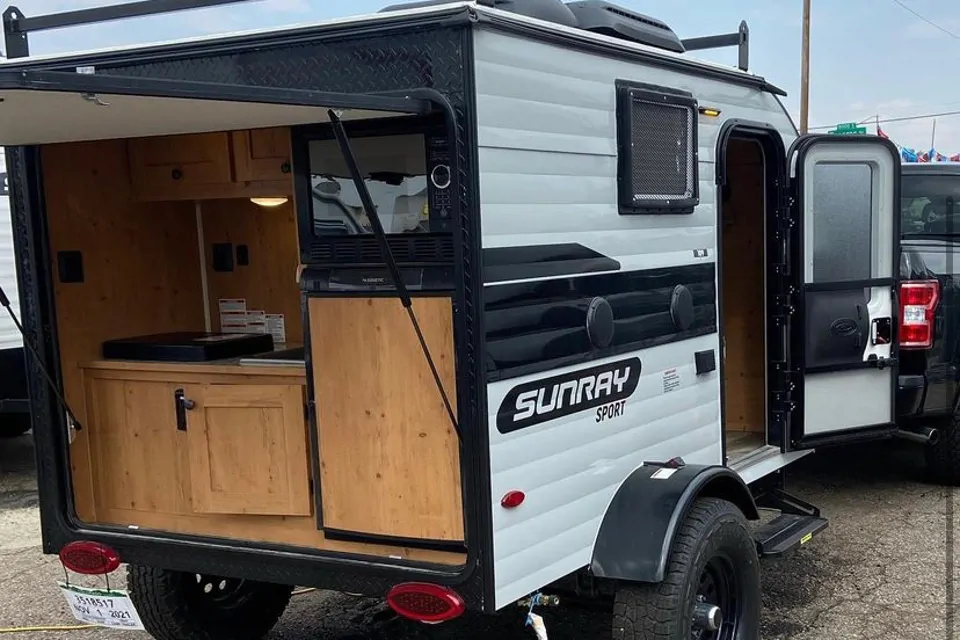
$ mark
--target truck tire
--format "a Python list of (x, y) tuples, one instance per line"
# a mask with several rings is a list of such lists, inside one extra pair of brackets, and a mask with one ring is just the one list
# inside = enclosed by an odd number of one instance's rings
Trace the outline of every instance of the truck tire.
[(274, 627), (289, 604), (293, 588), (288, 586), (180, 572), (133, 565), (128, 567), (128, 587), (131, 598), (147, 632), (158, 640), (260, 640)]
[[(692, 637), (716, 640), (758, 640), (761, 599), (759, 561), (755, 543), (741, 511), (729, 501), (713, 498), (700, 498), (690, 508), (675, 538), (663, 582), (656, 584), (623, 584), (618, 587), (614, 601), (612, 636), (614, 640), (688, 640)], [(719, 606), (723, 622), (718, 630), (710, 631), (694, 623), (694, 611), (698, 603)]]
[(955, 415), (938, 424), (939, 437), (936, 444), (925, 446), (927, 468), (934, 482), (947, 486), (960, 486), (960, 416)]
[(0, 438), (11, 438), (18, 437), (26, 433), (30, 430), (31, 426), (30, 416), (27, 414), (19, 414), (14, 413), (10, 414), (4, 414), (0, 415)]

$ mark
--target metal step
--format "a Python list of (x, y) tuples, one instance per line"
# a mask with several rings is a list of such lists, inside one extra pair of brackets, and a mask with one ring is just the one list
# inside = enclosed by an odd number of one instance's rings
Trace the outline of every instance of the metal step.
[(755, 529), (753, 535), (758, 547), (758, 551), (761, 556), (770, 556), (781, 555), (809, 542), (813, 537), (828, 526), (828, 522), (825, 518), (809, 515), (781, 514), (769, 522)]

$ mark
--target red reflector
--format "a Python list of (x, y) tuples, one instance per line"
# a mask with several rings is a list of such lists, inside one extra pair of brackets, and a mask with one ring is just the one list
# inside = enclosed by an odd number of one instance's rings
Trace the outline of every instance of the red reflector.
[(465, 609), (465, 604), (462, 598), (455, 592), (445, 587), (424, 583), (405, 583), (393, 587), (387, 597), (387, 601), (391, 608), (400, 615), (410, 619), (422, 622), (433, 623), (451, 620), (461, 615)]
[(506, 493), (501, 500), (501, 506), (508, 509), (516, 508), (522, 504), (525, 499), (525, 494), (521, 491), (513, 490)]
[(110, 573), (116, 570), (121, 562), (119, 554), (111, 548), (98, 542), (88, 541), (74, 541), (64, 546), (59, 553), (59, 558), (66, 568), (76, 573), (91, 575), (101, 575)]
[(900, 347), (908, 349), (928, 349), (933, 346), (935, 330), (935, 312), (939, 301), (940, 293), (939, 282), (935, 280), (926, 281), (912, 281), (901, 283), (900, 288), (900, 318), (899, 329)]

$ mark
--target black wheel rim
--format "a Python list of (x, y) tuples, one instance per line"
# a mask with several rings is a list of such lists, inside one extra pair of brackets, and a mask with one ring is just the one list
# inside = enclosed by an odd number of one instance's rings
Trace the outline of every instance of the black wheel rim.
[(253, 595), (254, 591), (252, 584), (244, 580), (204, 574), (185, 574), (184, 578), (188, 598), (196, 606), (213, 616), (229, 616), (231, 612), (245, 605)]
[(700, 575), (694, 605), (713, 605), (720, 609), (722, 622), (718, 629), (712, 630), (694, 626), (692, 633), (692, 640), (732, 640), (736, 638), (741, 622), (743, 608), (742, 587), (742, 580), (733, 562), (726, 555), (716, 555), (709, 560)]

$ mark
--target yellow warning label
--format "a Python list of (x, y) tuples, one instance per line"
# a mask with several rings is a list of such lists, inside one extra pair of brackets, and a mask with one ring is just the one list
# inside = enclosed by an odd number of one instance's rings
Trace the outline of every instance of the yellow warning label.
[(807, 534), (801, 538), (800, 543), (802, 545), (808, 542), (812, 539), (813, 535), (812, 533)]
[(425, 220), (429, 219), (429, 208), (427, 203), (425, 202), (420, 213), (420, 218), (421, 220)]

